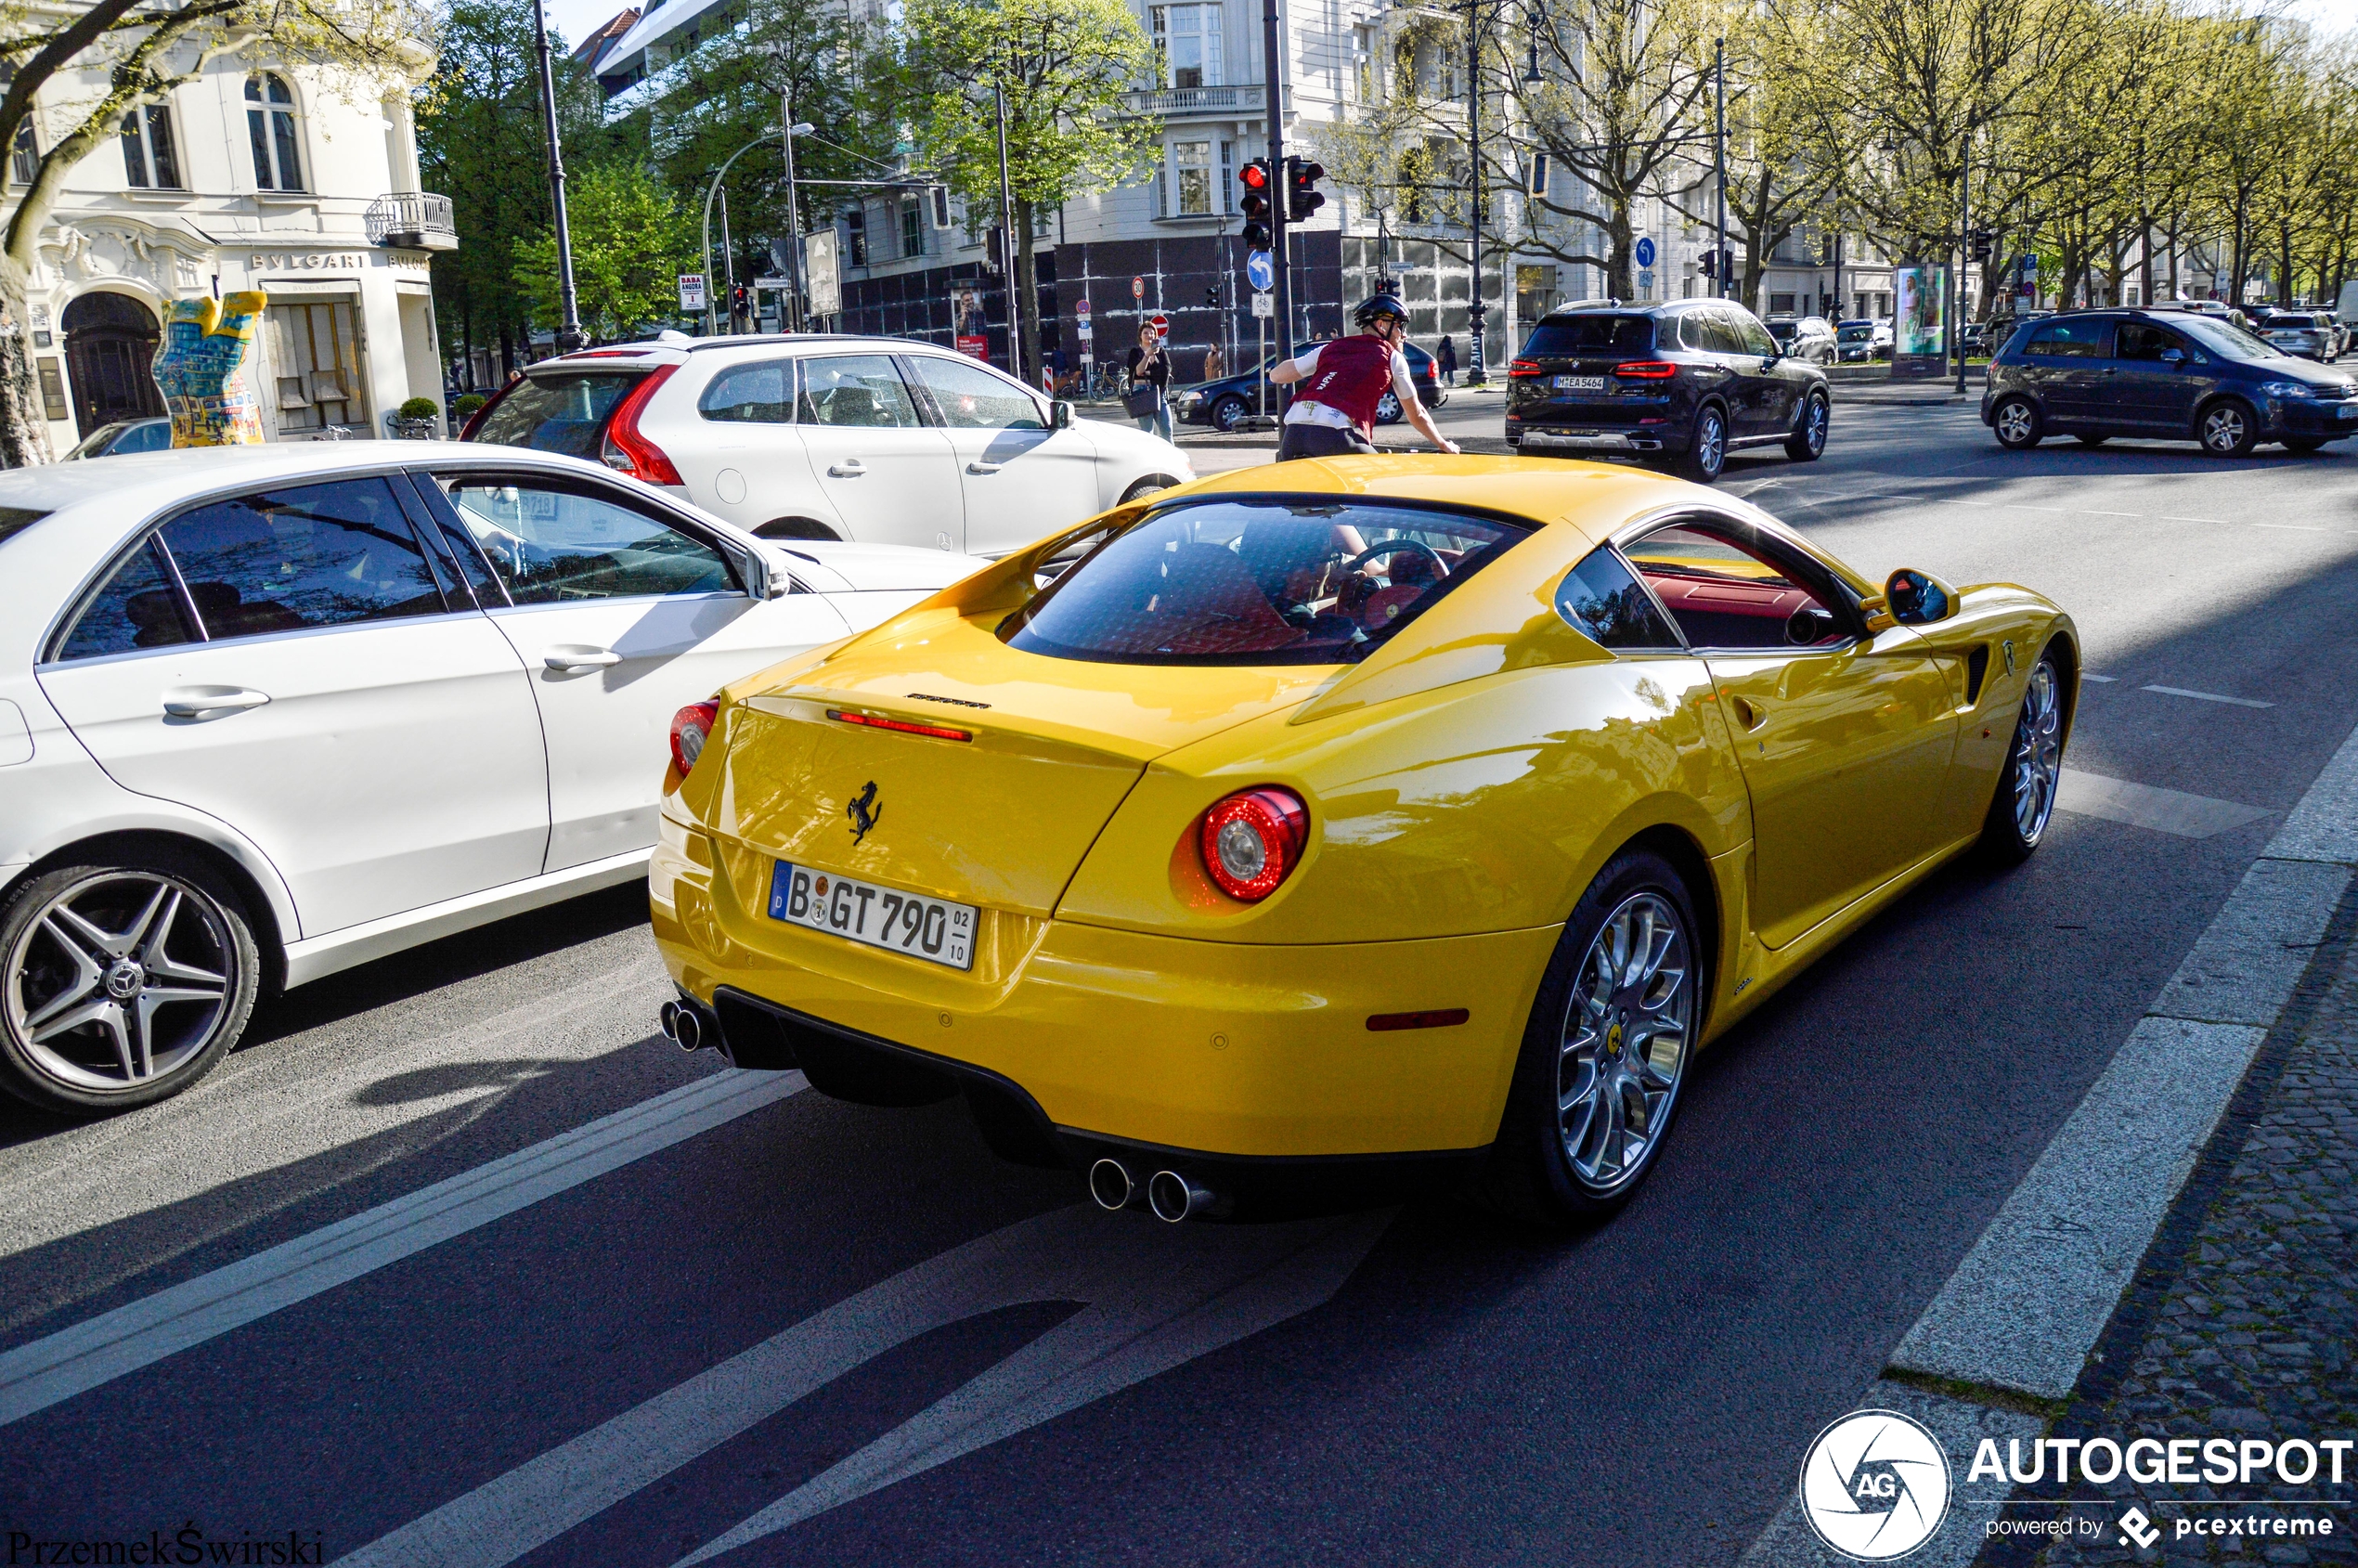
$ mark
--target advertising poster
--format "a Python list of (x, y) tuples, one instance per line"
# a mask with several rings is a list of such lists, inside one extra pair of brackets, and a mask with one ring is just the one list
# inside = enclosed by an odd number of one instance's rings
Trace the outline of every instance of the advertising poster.
[(1947, 268), (1928, 266), (1901, 266), (1893, 270), (1895, 343), (1892, 373), (1895, 379), (1941, 374), (1946, 346)]
[(980, 286), (973, 282), (952, 285), (951, 295), (953, 343), (958, 352), (980, 359), (989, 358), (988, 321)]

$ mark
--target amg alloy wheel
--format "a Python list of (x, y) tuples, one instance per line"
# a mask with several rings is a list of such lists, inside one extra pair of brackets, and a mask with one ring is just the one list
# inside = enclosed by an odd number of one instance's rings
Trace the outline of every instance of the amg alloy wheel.
[(1984, 849), (2001, 863), (2019, 863), (2038, 848), (2050, 823), (2059, 789), (2065, 719), (2063, 683), (2057, 654), (2052, 648), (2042, 654), (2027, 680), (2021, 709), (1983, 834)]
[(1487, 1206), (1534, 1225), (1557, 1228), (1600, 1219), (1624, 1204), (1655, 1164), (1668, 1132), (1698, 1030), (1705, 978), (1691, 897), (1677, 870), (1652, 851), (1631, 849), (1613, 858), (1589, 886), (1563, 928), (1532, 1008), (1497, 1139), (1473, 1188)]
[(0, 919), (0, 1083), (37, 1105), (69, 1112), (126, 1108), (174, 1095), (204, 1074), (242, 1031), (258, 989), (259, 967), (253, 935), (237, 900), (197, 866), (160, 864), (70, 867), (36, 877), (21, 888)]

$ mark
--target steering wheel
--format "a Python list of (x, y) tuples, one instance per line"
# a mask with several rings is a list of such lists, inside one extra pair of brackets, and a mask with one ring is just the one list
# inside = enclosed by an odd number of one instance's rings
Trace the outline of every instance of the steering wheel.
[(1431, 560), (1440, 577), (1445, 578), (1449, 575), (1446, 564), (1432, 548), (1419, 541), (1408, 538), (1399, 538), (1378, 544), (1362, 551), (1343, 565), (1345, 574), (1356, 572), (1372, 560), (1403, 551), (1419, 551)]

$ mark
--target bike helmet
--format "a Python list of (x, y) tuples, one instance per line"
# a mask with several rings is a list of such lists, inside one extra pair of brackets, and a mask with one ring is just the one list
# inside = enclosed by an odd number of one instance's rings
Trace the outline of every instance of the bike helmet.
[(1363, 328), (1370, 324), (1379, 315), (1389, 314), (1400, 318), (1405, 324), (1408, 317), (1407, 308), (1396, 296), (1389, 293), (1380, 293), (1371, 297), (1360, 305), (1354, 313), (1354, 323)]

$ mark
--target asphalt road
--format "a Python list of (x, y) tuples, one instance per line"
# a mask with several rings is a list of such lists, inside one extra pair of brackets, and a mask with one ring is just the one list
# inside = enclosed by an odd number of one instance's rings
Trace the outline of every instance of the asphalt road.
[[(1539, 1240), (1445, 1201), (1281, 1227), (1167, 1226), (1082, 1209), (1079, 1178), (995, 1163), (956, 1107), (868, 1110), (682, 1056), (652, 1030), (664, 983), (636, 900), (626, 889), (447, 940), (292, 994), (261, 1012), (243, 1049), (186, 1097), (81, 1127), (0, 1108), (0, 1526), (38, 1539), (266, 1538), (382, 1563), (668, 1565), (701, 1552), (738, 1563), (1730, 1563), (1781, 1504), (1808, 1438), (1869, 1383), (2358, 716), (2358, 452), (2214, 462), (2185, 446), (2000, 452), (1968, 409), (1840, 408), (1824, 461), (1736, 457), (1724, 480), (1874, 577), (1911, 564), (1957, 583), (2013, 579), (2051, 593), (2079, 620), (2092, 674), (2067, 765), (2080, 772), (2257, 810), (2205, 837), (2071, 811), (2022, 870), (1950, 869), (1885, 914), (1700, 1059), (1666, 1161), (1617, 1221), (1577, 1241)], [(1495, 434), (1496, 401), (1460, 397), (1445, 423)]]

